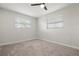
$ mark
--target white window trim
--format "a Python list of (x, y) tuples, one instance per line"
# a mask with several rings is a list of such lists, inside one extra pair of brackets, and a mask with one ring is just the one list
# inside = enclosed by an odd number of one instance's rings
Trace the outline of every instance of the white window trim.
[[(19, 18), (22, 19), (25, 21), (29, 21), (30, 23), (26, 22), (22, 23), (24, 22), (21, 22), (22, 20), (16, 19), (15, 25), (17, 29), (18, 28), (30, 28), (31, 27), (31, 21), (29, 20), (23, 19), (25, 18)], [(20, 21), (16, 21), (18, 20)]]
[(61, 27), (49, 27), (50, 24), (54, 24), (61, 23), (64, 25), (64, 21), (56, 21), (48, 23), (49, 20), (47, 20), (47, 29), (59, 29), (63, 28), (63, 26)]

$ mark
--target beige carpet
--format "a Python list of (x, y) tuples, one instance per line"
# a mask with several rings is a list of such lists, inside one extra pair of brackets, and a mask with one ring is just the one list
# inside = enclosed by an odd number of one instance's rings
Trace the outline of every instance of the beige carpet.
[(20, 43), (15, 44), (7, 45), (0, 47), (0, 55), (3, 56), (79, 56), (79, 50), (67, 47), (65, 47), (65, 46), (52, 43), (46, 41), (40, 40), (32, 40), (28, 41)]

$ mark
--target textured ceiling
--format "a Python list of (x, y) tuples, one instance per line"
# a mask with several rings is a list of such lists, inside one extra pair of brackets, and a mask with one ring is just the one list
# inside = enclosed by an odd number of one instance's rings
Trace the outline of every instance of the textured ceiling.
[(30, 3), (0, 3), (0, 7), (14, 11), (27, 15), (35, 17), (39, 17), (46, 14), (53, 12), (64, 7), (70, 5), (67, 3), (46, 3), (46, 5), (48, 9), (46, 12), (44, 9), (40, 8), (40, 6), (30, 6)]

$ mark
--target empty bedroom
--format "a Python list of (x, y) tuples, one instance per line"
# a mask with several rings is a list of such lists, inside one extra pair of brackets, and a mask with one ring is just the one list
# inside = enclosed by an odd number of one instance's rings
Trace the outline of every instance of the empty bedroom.
[(0, 3), (0, 56), (79, 56), (79, 3)]

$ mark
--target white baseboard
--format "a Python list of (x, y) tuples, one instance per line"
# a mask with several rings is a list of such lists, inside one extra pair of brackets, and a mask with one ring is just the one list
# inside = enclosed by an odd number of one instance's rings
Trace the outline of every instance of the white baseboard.
[(11, 42), (8, 42), (0, 43), (0, 46), (11, 44), (13, 44), (20, 43), (26, 41), (33, 40), (35, 39), (30, 39), (26, 40), (19, 40)]
[(47, 41), (48, 41), (52, 43), (55, 43), (61, 45), (72, 48), (77, 49), (79, 50), (79, 47), (75, 46), (73, 46), (66, 44), (59, 42), (54, 41), (46, 39), (41, 39)]
[[(73, 46), (66, 44), (54, 41), (53, 41), (46, 39), (38, 39), (40, 40), (44, 40), (49, 42), (54, 43), (65, 46), (72, 48), (78, 49), (79, 51), (79, 47), (75, 46)], [(1, 43), (0, 46), (11, 44), (14, 44), (22, 42), (32, 40), (36, 40), (34, 39), (29, 39), (27, 40), (22, 40), (11, 42)]]

